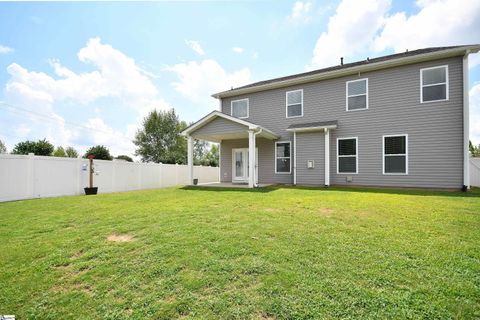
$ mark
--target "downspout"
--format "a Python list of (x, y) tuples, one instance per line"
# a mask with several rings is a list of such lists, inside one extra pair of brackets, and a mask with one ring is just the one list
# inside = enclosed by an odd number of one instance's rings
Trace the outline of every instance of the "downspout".
[(258, 166), (256, 154), (256, 149), (257, 148), (256, 143), (256, 136), (261, 133), (262, 133), (263, 129), (261, 128), (259, 128), (259, 131), (254, 133), (255, 144), (255, 148), (254, 152), (255, 152), (254, 158), (255, 162), (255, 166), (253, 171), (254, 175), (254, 187), (258, 187), (257, 182), (256, 184), (257, 179), (256, 179), (257, 177), (255, 176)]
[(294, 181), (294, 185), (297, 185), (297, 152), (296, 135), (296, 131), (294, 131), (293, 134), (294, 145), (293, 148), (293, 159)]
[(463, 127), (464, 143), (463, 147), (464, 151), (463, 164), (463, 186), (462, 190), (466, 191), (466, 190), (470, 189), (469, 163), (470, 162), (469, 155), (469, 94), (468, 59), (468, 55), (470, 54), (470, 50), (466, 50), (465, 54), (463, 57)]

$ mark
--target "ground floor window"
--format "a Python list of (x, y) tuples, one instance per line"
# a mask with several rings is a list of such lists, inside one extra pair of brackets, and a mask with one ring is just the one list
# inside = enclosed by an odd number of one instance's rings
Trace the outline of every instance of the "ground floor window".
[(275, 172), (278, 173), (291, 173), (291, 142), (287, 141), (289, 142), (276, 142), (275, 145)]
[(345, 173), (356, 174), (358, 171), (358, 137), (352, 137), (350, 138), (337, 138), (337, 173)]
[(383, 174), (408, 174), (408, 135), (391, 135), (389, 136), (383, 136)]

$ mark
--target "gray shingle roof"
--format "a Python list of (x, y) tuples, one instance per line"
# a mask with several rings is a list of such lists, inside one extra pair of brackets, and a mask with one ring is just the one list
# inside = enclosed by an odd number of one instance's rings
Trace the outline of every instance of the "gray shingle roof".
[(257, 82), (229, 90), (218, 93), (219, 94), (226, 93), (232, 91), (254, 87), (260, 86), (276, 82), (286, 81), (287, 80), (309, 76), (343, 69), (347, 69), (353, 67), (375, 63), (407, 57), (428, 53), (445, 50), (458, 48), (467, 46), (463, 45), (458, 45), (460, 46), (455, 46), (433, 47), (420, 49), (393, 54), (364, 60), (351, 63), (346, 63), (342, 65), (338, 65), (306, 72), (271, 79)]

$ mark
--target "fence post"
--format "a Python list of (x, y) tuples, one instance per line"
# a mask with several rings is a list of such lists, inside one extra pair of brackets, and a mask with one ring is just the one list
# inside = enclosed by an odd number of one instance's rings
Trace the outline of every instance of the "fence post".
[(111, 192), (115, 192), (118, 190), (115, 190), (116, 174), (117, 166), (117, 162), (114, 158), (114, 160), (112, 160), (112, 169), (111, 186)]
[(163, 184), (162, 173), (163, 175), (163, 165), (160, 161), (159, 166), (159, 173), (160, 171), (159, 178), (159, 188), (161, 188)]
[(34, 153), (30, 153), (28, 154), (27, 167), (27, 196), (32, 199), (35, 195), (35, 183), (34, 178), (35, 180), (34, 167)]
[(80, 156), (76, 158), (75, 163), (76, 169), (75, 169), (77, 180), (77, 194), (80, 195), (82, 194), (82, 176), (83, 172), (82, 163), (82, 159)]
[(142, 163), (137, 163), (138, 167), (138, 189), (142, 189)]
[(178, 186), (179, 184), (178, 180), (179, 168), (178, 163), (176, 163), (175, 166), (175, 186)]

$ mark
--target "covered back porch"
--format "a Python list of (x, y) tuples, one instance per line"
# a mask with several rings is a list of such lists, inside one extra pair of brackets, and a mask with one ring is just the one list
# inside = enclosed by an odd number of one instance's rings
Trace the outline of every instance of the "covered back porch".
[[(195, 140), (202, 140), (220, 144), (220, 149), (222, 141), (243, 141), (247, 142), (240, 147), (232, 149), (232, 160), (231, 182), (223, 181), (222, 177), (218, 177), (220, 182), (217, 186), (246, 186), (253, 188), (258, 186), (258, 139), (267, 140), (277, 140), (278, 136), (270, 130), (244, 120), (236, 118), (218, 111), (214, 111), (182, 131), (182, 134), (187, 138), (188, 150), (188, 161), (189, 183), (193, 186), (193, 152)], [(220, 155), (220, 162), (224, 160)]]

